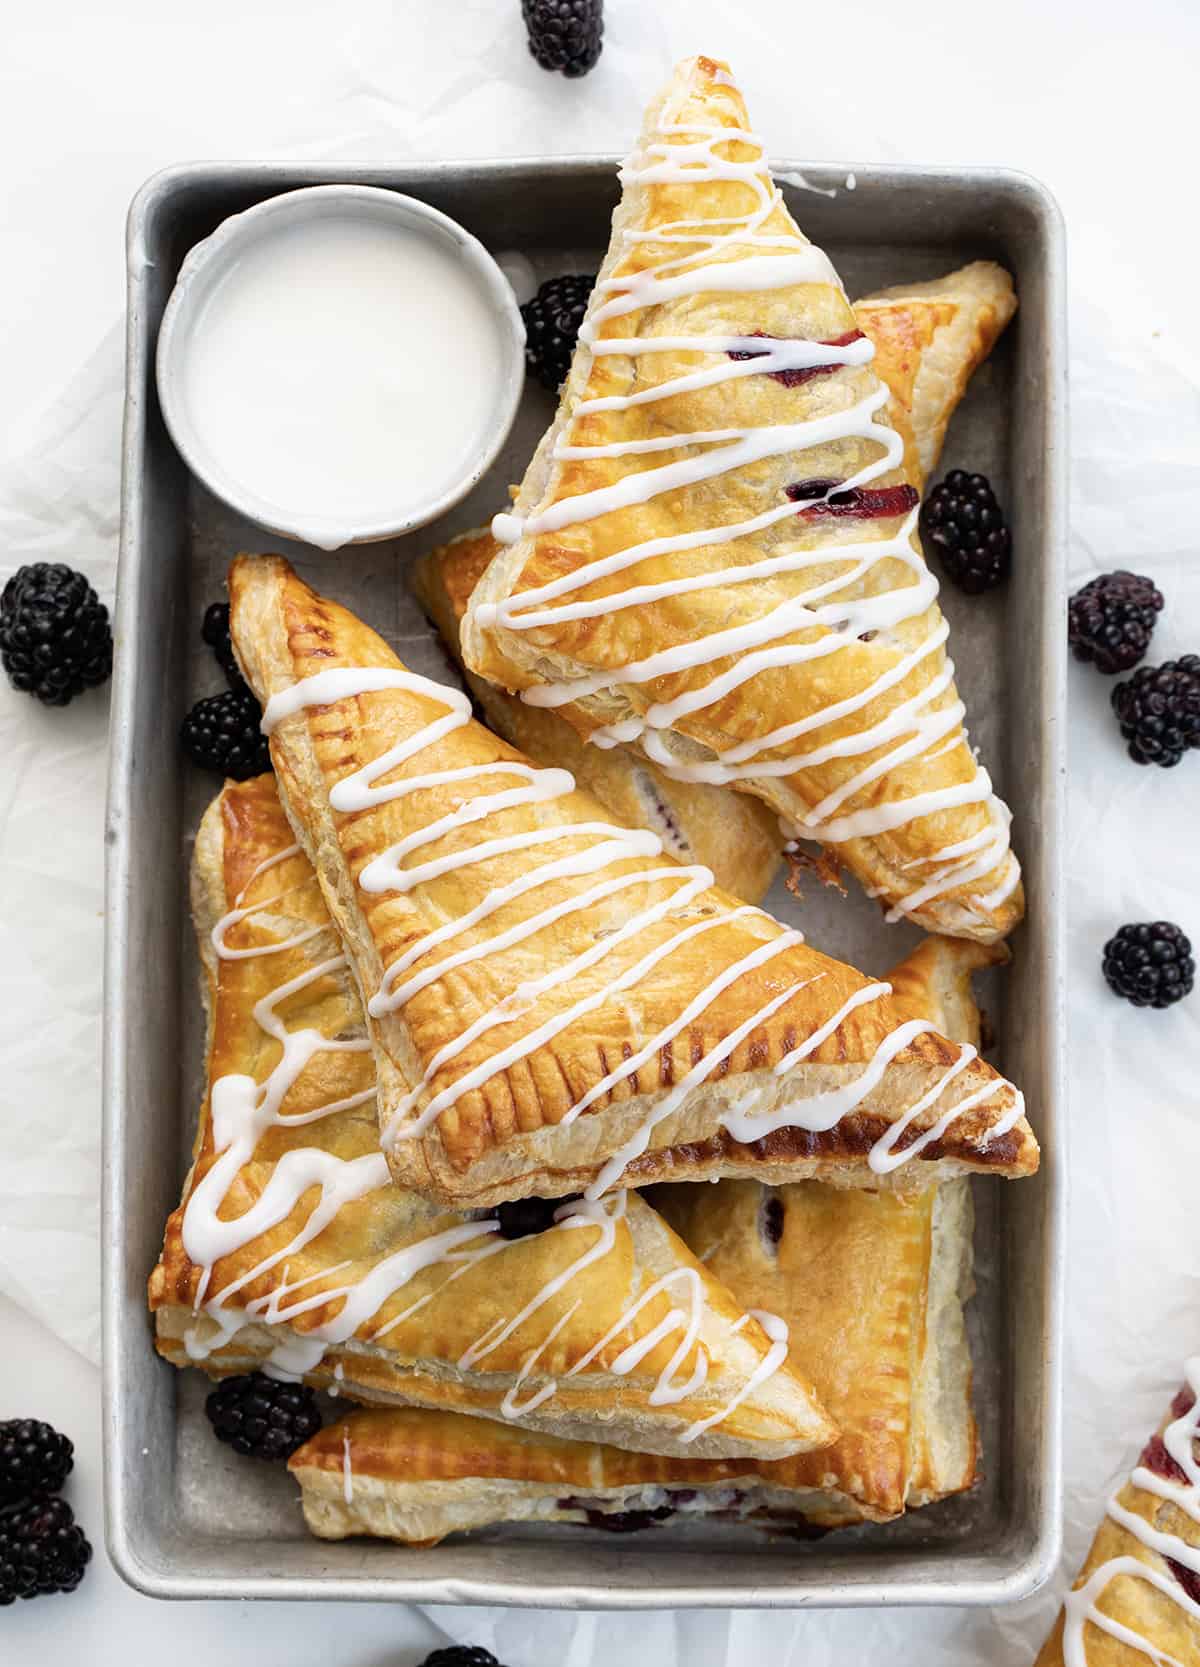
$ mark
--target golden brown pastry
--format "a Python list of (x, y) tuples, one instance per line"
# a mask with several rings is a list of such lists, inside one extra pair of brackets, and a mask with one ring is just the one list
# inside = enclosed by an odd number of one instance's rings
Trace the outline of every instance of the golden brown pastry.
[(208, 1080), (193, 1163), (148, 1289), (159, 1351), (176, 1365), (198, 1364), (217, 1376), (267, 1365), (365, 1401), (413, 1403), (519, 1422), (540, 1430), (690, 1456), (785, 1452), (828, 1443), (835, 1431), (806, 1380), (791, 1367), (773, 1321), (749, 1318), (637, 1193), (620, 1193), (598, 1205), (570, 1202), (534, 1214), (552, 1226), (512, 1238), (529, 1221), (470, 1218), (435, 1206), (393, 1185), (378, 1147), (373, 1066), (354, 978), (332, 928), (312, 868), (294, 844), (270, 776), (227, 786), (201, 822), (193, 860), (193, 905), (202, 953), (209, 1020)]
[(915, 470), (906, 464), (914, 484), (922, 489), (938, 463), (948, 423), (976, 369), (989, 354), (1017, 308), (1011, 277), (994, 262), (976, 261), (934, 280), (887, 288), (854, 303), (855, 322), (874, 345), (873, 370), (888, 387), (893, 421), (903, 434), (906, 424), (917, 456)]
[(1129, 1478), (1111, 1500), (1083, 1567), (1034, 1667), (1146, 1667), (1200, 1667), (1200, 1402), (1200, 1356), (1187, 1362), (1185, 1381), (1157, 1432), (1143, 1449)]
[(381, 638), (342, 607), (311, 592), (280, 557), (241, 558), (230, 575), (232, 635), (240, 663), (264, 707), (281, 797), (365, 993), (376, 1057), (383, 1142), (396, 1180), (427, 1197), (462, 1208), (528, 1196), (601, 1195), (615, 1184), (731, 1175), (907, 1186), (972, 1169), (1016, 1176), (1036, 1168), (1037, 1150), (1016, 1091), (978, 1058), (919, 1021), (896, 1022), (887, 987), (811, 950), (792, 929), (710, 887), (706, 869), (676, 865), (647, 831), (622, 828), (563, 771), (537, 768), (472, 720), (464, 695), (407, 672)]
[(593, 744), (636, 744), (652, 762), (685, 780), (734, 785), (767, 801), (798, 834), (828, 847), (889, 910), (933, 930), (987, 941), (1007, 934), (1023, 912), (1019, 867), (1008, 845), (1009, 816), (968, 744), (933, 579), (920, 553), (916, 524), (920, 468), (907, 420), (869, 364), (871, 351), (829, 261), (799, 233), (770, 177), (760, 143), (746, 132), (745, 105), (725, 66), (703, 57), (686, 62), (650, 109), (645, 132), (622, 176), (624, 192), (556, 420), (529, 466), (514, 511), (492, 523), (506, 550), (485, 571), (462, 624), (463, 657), (475, 673), (569, 719)]
[(603, 749), (587, 745), (568, 722), (554, 713), (528, 705), (466, 670), (462, 663), (458, 627), (474, 587), (499, 548), (487, 529), (476, 529), (428, 553), (413, 567), (412, 586), (463, 674), (475, 701), (489, 727), (536, 762), (559, 765), (572, 773), (577, 785), (597, 798), (623, 825), (648, 828), (661, 839), (664, 851), (682, 863), (699, 863), (710, 869), (718, 886), (749, 902), (760, 902), (771, 885), (785, 841), (776, 814), (760, 801), (722, 788), (676, 781), (628, 748)]
[[(324, 1430), (292, 1458), (310, 1528), (326, 1538), (366, 1532), (424, 1544), (458, 1530), (514, 1520), (581, 1521), (631, 1512), (627, 1527), (681, 1515), (718, 1513), (761, 1524), (805, 1519), (826, 1527), (882, 1519), (970, 1486), (975, 1477), (976, 1430), (970, 1404), (971, 1367), (961, 1306), (971, 1287), (971, 1213), (968, 1184), (957, 1180), (913, 1196), (832, 1189), (814, 1181), (770, 1190), (748, 1182), (656, 1189), (653, 1195), (702, 1262), (751, 1306), (779, 1314), (842, 1432), (825, 1450), (774, 1462), (646, 1460), (593, 1443), (555, 1442), (425, 1414), (355, 1415)], [(995, 951), (960, 942), (932, 939), (890, 976), (932, 1018), (963, 1017), (963, 1041), (979, 1028), (969, 989), (970, 969), (995, 958)]]
[[(785, 839), (778, 815), (761, 801), (723, 787), (677, 780), (630, 748), (589, 746), (557, 712), (528, 704), (465, 669), (461, 661), (460, 624), (478, 580), (501, 549), (487, 527), (467, 532), (429, 553), (415, 565), (411, 582), (464, 676), (488, 726), (535, 761), (560, 764), (627, 825), (648, 827), (662, 838), (665, 850), (682, 862), (695, 861), (710, 867), (719, 886), (748, 901), (760, 902), (770, 886)], [(922, 480), (935, 464), (949, 419), (977, 365), (985, 358), (1017, 306), (1010, 278), (994, 263), (976, 262), (933, 282), (869, 297), (854, 306), (858, 326), (875, 345), (874, 367), (911, 430)]]

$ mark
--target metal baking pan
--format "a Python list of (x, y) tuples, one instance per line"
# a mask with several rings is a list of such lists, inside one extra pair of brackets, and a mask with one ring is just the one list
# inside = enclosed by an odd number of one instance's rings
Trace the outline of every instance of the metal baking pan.
[[(845, 190), (847, 168), (802, 165), (808, 181), (836, 197), (785, 187), (803, 225), (835, 258), (851, 293), (935, 275), (972, 258), (997, 257), (1015, 274), (1021, 310), (953, 422), (946, 459), (987, 471), (1011, 513), (1017, 558), (1013, 581), (982, 601), (944, 593), (974, 735), (1013, 810), (1030, 902), (1011, 968), (986, 993), (1000, 1068), (1024, 1087), (1045, 1157), (1036, 1181), (976, 1183), (978, 1292), (970, 1314), (985, 1477), (977, 1490), (887, 1526), (856, 1529), (804, 1543), (719, 1524), (661, 1528), (625, 1541), (584, 1528), (524, 1527), (477, 1534), (422, 1551), (363, 1541), (326, 1544), (306, 1536), (290, 1477), (243, 1463), (213, 1442), (202, 1414), (205, 1379), (159, 1362), (152, 1350), (144, 1287), (185, 1169), (203, 1076), (196, 958), (184, 900), (191, 836), (215, 781), (184, 765), (174, 735), (188, 704), (220, 681), (197, 635), (204, 604), (217, 596), (231, 554), (264, 546), (264, 536), (192, 482), (164, 429), (153, 378), (155, 335), (183, 255), (226, 216), (277, 192), (337, 179), (400, 189), (456, 217), (497, 254), (521, 253), (538, 273), (595, 269), (617, 193), (614, 158), (338, 169), (263, 164), (187, 166), (156, 175), (134, 199), (128, 229), (129, 308), (123, 503), (110, 787), (105, 1052), (104, 1297), (107, 1538), (115, 1566), (132, 1585), (159, 1597), (297, 1597), (613, 1608), (1002, 1603), (1028, 1594), (1053, 1568), (1058, 1554), (1063, 1144), (1062, 886), (1064, 738), (1065, 333), (1063, 232), (1054, 202), (1034, 180), (1003, 171), (854, 166), (856, 189)], [(552, 410), (551, 398), (530, 385), (512, 435), (491, 475), (444, 521), (401, 540), (329, 556), (276, 540), (307, 578), (362, 612), (418, 670), (447, 677), (444, 657), (408, 595), (403, 569), (413, 553), (491, 514), (521, 472)], [(771, 903), (785, 917), (800, 911), (810, 940), (877, 973), (899, 958), (915, 936), (908, 926), (887, 927), (864, 896), (807, 895), (801, 906), (780, 890)]]

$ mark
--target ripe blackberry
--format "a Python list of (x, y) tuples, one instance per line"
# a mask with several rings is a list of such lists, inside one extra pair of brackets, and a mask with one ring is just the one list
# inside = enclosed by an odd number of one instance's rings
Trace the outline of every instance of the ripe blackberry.
[(956, 585), (968, 594), (978, 594), (999, 584), (1008, 575), (1011, 559), (1011, 534), (986, 476), (953, 469), (925, 500), (920, 517), (922, 537), (937, 550), (943, 568)]
[(526, 328), (525, 354), (528, 371), (553, 393), (568, 374), (579, 331), (595, 281), (595, 274), (568, 274), (547, 280), (540, 287), (535, 297), (521, 306), (521, 312)]
[(31, 1500), (0, 1510), (0, 1606), (10, 1605), (14, 1600), (72, 1591), (80, 1583), (93, 1551), (81, 1529), (76, 1525), (71, 1507), (61, 1498)]
[(49, 705), (65, 706), (86, 688), (102, 685), (112, 672), (113, 644), (107, 608), (100, 603), (86, 576), (63, 564), (39, 562), (21, 567), (7, 582), (0, 598), (0, 659), (13, 687)]
[(1129, 755), (1136, 763), (1171, 767), (1179, 763), (1187, 749), (1200, 747), (1200, 655), (1191, 654), (1157, 667), (1140, 667), (1131, 678), (1114, 686), (1110, 699), (1124, 738), (1129, 742)]
[(1068, 631), (1070, 645), (1077, 660), (1094, 663), (1103, 674), (1111, 675), (1132, 669), (1146, 654), (1158, 613), (1164, 605), (1163, 597), (1150, 579), (1124, 570), (1102, 575), (1082, 587), (1068, 602)]
[(261, 708), (249, 689), (231, 690), (199, 700), (185, 717), (180, 732), (184, 749), (196, 764), (237, 780), (245, 780), (272, 770), (268, 740), (260, 733)]
[(522, 13), (527, 31), (530, 52), (541, 67), (551, 71), (560, 71), (569, 78), (581, 77), (593, 68), (601, 55), (603, 30), (603, 0), (522, 0)]
[(547, 1199), (531, 1197), (525, 1199), (502, 1203), (496, 1209), (494, 1213), (499, 1225), (500, 1235), (507, 1240), (514, 1240), (539, 1233), (554, 1225), (555, 1211), (569, 1199)]
[(73, 1466), (73, 1444), (46, 1422), (30, 1419), (12, 1419), (0, 1423), (0, 1505), (59, 1491)]
[(502, 1667), (493, 1653), (481, 1646), (454, 1645), (433, 1650), (418, 1667)]
[(1111, 989), (1137, 1006), (1167, 1007), (1186, 996), (1193, 988), (1195, 968), (1190, 941), (1177, 925), (1161, 922), (1126, 924), (1106, 943), (1103, 953), (1103, 973)]
[(285, 1460), (321, 1428), (321, 1418), (312, 1389), (304, 1385), (281, 1382), (256, 1372), (225, 1379), (207, 1396), (205, 1410), (218, 1439), (233, 1446), (239, 1454), (270, 1460)]
[(237, 664), (232, 645), (230, 630), (230, 611), (228, 603), (212, 603), (206, 610), (202, 626), (202, 640), (211, 647), (231, 690), (240, 691), (249, 689)]

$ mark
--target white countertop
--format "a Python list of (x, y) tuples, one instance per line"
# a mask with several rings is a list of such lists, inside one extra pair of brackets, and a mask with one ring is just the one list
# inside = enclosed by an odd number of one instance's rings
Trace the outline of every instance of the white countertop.
[[(1125, 566), (1151, 573), (1169, 598), (1151, 658), (1200, 648), (1200, 325), (1192, 295), (1200, 245), (1191, 172), (1200, 12), (1186, 0), (1011, 0), (1003, 9), (932, 0), (907, 8), (865, 0), (817, 14), (783, 0), (607, 0), (607, 48), (596, 73), (577, 84), (539, 72), (525, 52), (518, 0), (369, 0), (344, 8), (308, 0), (210, 0), (201, 8), (128, 0), (83, 8), (76, 0), (0, 1), (0, 227), (0, 573), (47, 553), (63, 520), (79, 527), (79, 561), (106, 590), (115, 554), (118, 406), (112, 388), (123, 294), (122, 223), (131, 193), (154, 168), (184, 159), (262, 155), (386, 159), (625, 149), (646, 98), (675, 58), (697, 50), (730, 57), (773, 152), (814, 159), (1000, 163), (1038, 174), (1060, 198), (1070, 237), (1073, 431), (1072, 574)], [(72, 976), (70, 1012), (54, 1005), (66, 963), (99, 964), (104, 698), (51, 714), (0, 690), (0, 1040), (5, 1066), (0, 1129), (0, 1415), (46, 1416), (73, 1436), (79, 1457), (69, 1494), (98, 1554), (79, 1593), (0, 1611), (0, 1661), (47, 1666), (288, 1662), (291, 1667), (409, 1667), (440, 1639), (420, 1612), (386, 1606), (157, 1604), (123, 1587), (102, 1552), (99, 1379), (94, 1353), (99, 978)], [(1106, 711), (1108, 684), (1073, 667), (1069, 849), (1072, 1055), (1071, 1264), (1066, 1357), (1068, 1564), (1077, 1565), (1109, 1487), (1163, 1407), (1200, 1335), (1194, 1207), (1200, 1123), (1185, 1068), (1200, 1044), (1200, 993), (1171, 1014), (1138, 1013), (1107, 995), (1097, 965), (1103, 939), (1126, 919), (1176, 918), (1200, 940), (1200, 891), (1193, 867), (1200, 759), (1172, 771), (1138, 770), (1125, 759)], [(493, 1641), (512, 1667), (687, 1661), (689, 1667), (819, 1667), (823, 1662), (1026, 1663), (1062, 1593), (1055, 1589), (1003, 1616), (945, 1612), (571, 1618), (517, 1613), (500, 1624), (458, 1610), (443, 1617), (455, 1636)], [(31, 1175), (54, 1171), (56, 1133), (73, 1132), (56, 1197), (22, 1215)]]

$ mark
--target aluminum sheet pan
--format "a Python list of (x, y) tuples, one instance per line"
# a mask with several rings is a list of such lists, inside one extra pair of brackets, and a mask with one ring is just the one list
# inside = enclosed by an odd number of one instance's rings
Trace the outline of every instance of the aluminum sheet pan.
[[(528, 1526), (478, 1534), (423, 1551), (364, 1541), (327, 1544), (306, 1536), (290, 1477), (242, 1462), (212, 1441), (202, 1413), (206, 1379), (167, 1367), (153, 1352), (144, 1288), (184, 1174), (203, 1077), (196, 957), (184, 899), (191, 838), (215, 782), (185, 764), (174, 737), (189, 703), (221, 685), (198, 626), (235, 550), (264, 548), (264, 537), (191, 480), (164, 430), (153, 378), (155, 334), (183, 255), (226, 216), (279, 191), (336, 179), (392, 187), (424, 199), (458, 219), (496, 253), (524, 255), (537, 274), (594, 269), (616, 197), (614, 158), (348, 169), (254, 164), (181, 166), (152, 178), (133, 202), (128, 229), (129, 299), (123, 502), (110, 786), (105, 1062), (104, 1264), (107, 1533), (115, 1565), (134, 1586), (161, 1597), (294, 1597), (617, 1608), (1002, 1603), (1028, 1594), (1057, 1560), (1060, 1510), (1059, 1417), (1064, 1143), (1061, 853), (1065, 759), (1065, 344), (1063, 232), (1055, 203), (1033, 179), (1007, 172), (854, 166), (858, 188), (844, 190), (848, 168), (780, 162), (835, 197), (784, 187), (807, 233), (829, 250), (852, 293), (936, 275), (971, 258), (996, 257), (1015, 274), (1021, 310), (953, 421), (945, 461), (987, 471), (1011, 514), (1017, 558), (1012, 582), (982, 601), (943, 591), (973, 735), (1015, 813), (1015, 842), (1025, 867), (1030, 913), (1014, 942), (1015, 964), (985, 992), (1000, 1067), (1024, 1087), (1045, 1154), (1041, 1176), (1018, 1185), (976, 1181), (978, 1288), (970, 1319), (985, 1476), (977, 1490), (883, 1527), (863, 1527), (804, 1544), (722, 1524), (673, 1525), (625, 1540), (579, 1527)], [(490, 515), (519, 476), (552, 410), (552, 398), (530, 383), (510, 439), (487, 479), (443, 521), (400, 540), (331, 556), (275, 540), (308, 579), (361, 611), (419, 671), (447, 677), (447, 661), (408, 594), (403, 572), (412, 554)], [(866, 897), (810, 894), (799, 904), (779, 888), (769, 904), (821, 946), (877, 974), (898, 959), (916, 935), (908, 926), (887, 927)]]

